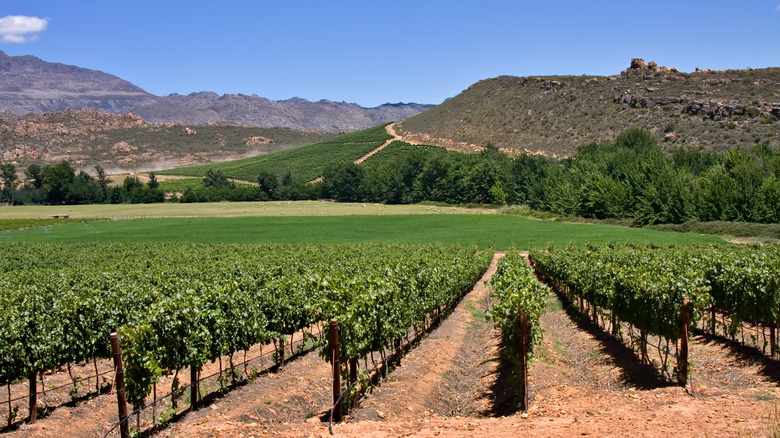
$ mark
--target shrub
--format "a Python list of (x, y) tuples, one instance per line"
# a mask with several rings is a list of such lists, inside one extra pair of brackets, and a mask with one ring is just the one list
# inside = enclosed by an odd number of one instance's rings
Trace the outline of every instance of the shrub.
[(746, 113), (749, 117), (754, 118), (760, 115), (760, 109), (754, 106), (753, 106), (746, 108)]

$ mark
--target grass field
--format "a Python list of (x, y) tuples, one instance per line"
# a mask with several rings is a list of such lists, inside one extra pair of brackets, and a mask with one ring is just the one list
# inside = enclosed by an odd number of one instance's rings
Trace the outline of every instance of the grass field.
[(272, 201), (268, 202), (243, 202), (120, 204), (71, 205), (65, 206), (26, 206), (0, 207), (0, 221), (8, 219), (44, 219), (54, 215), (68, 214), (71, 219), (89, 218), (124, 219), (178, 217), (223, 217), (246, 216), (323, 216), (358, 215), (429, 214), (433, 213), (456, 214), (494, 214), (496, 210), (488, 208), (475, 208), (447, 207), (424, 205), (395, 205), (340, 203), (324, 201)]
[[(108, 217), (147, 218), (141, 219), (73, 222), (57, 225), (0, 232), (0, 241), (59, 242), (109, 241), (126, 242), (169, 241), (247, 243), (313, 243), (396, 242), (427, 243), (431, 242), (475, 244), (482, 248), (508, 249), (513, 246), (520, 249), (552, 243), (557, 245), (614, 242), (697, 243), (724, 242), (716, 237), (594, 224), (577, 224), (529, 219), (515, 216), (493, 214), (488, 210), (472, 210), (417, 205), (399, 206), (307, 202), (271, 203), (162, 204), (155, 209), (144, 210), (142, 205), (132, 210), (109, 209), (116, 206), (84, 206), (70, 217)], [(33, 209), (2, 208), (0, 212), (0, 220), (19, 210), (32, 215)]]

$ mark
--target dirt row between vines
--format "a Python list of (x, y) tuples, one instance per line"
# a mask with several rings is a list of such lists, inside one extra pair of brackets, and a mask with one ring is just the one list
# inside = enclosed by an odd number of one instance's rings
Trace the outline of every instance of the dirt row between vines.
[[(541, 320), (545, 338), (529, 371), (529, 410), (527, 415), (514, 411), (509, 370), (499, 358), (499, 335), (483, 316), (490, 303), (485, 283), (495, 271), (495, 258), (489, 271), (445, 321), (406, 356), (389, 377), (363, 399), (342, 424), (333, 425), (334, 436), (389, 437), (414, 436), (492, 437), (598, 436), (773, 436), (780, 431), (780, 416), (778, 412), (780, 364), (751, 349), (722, 339), (696, 334), (691, 341), (693, 391), (666, 383), (652, 367), (640, 365), (635, 354), (620, 342), (563, 308), (557, 296), (549, 295), (547, 312)], [(314, 351), (288, 363), (280, 372), (261, 377), (187, 416), (158, 433), (162, 436), (227, 437), (271, 436), (288, 437), (328, 437), (328, 424), (321, 421), (330, 406), (330, 368)], [(95, 436), (93, 425), (83, 424), (83, 436)], [(42, 435), (58, 436), (51, 431)]]
[[(485, 276), (442, 325), (410, 352), (397, 369), (356, 407), (344, 423), (333, 426), (334, 436), (396, 437), (473, 436), (507, 437), (521, 435), (536, 437), (581, 435), (606, 436), (770, 436), (777, 432), (780, 365), (751, 350), (725, 340), (696, 335), (692, 340), (694, 398), (689, 389), (667, 384), (653, 368), (641, 365), (632, 351), (599, 329), (565, 311), (557, 297), (551, 295), (542, 321), (545, 339), (530, 370), (530, 408), (527, 416), (513, 411), (508, 373), (499, 360), (499, 335), (483, 317), (489, 303), (486, 282), (495, 270), (495, 261)], [(237, 436), (329, 437), (328, 426), (318, 418), (328, 409), (329, 371), (324, 361), (311, 355), (287, 367), (266, 390), (252, 390), (252, 395), (235, 394), (236, 402), (229, 400), (168, 429), (163, 436)]]

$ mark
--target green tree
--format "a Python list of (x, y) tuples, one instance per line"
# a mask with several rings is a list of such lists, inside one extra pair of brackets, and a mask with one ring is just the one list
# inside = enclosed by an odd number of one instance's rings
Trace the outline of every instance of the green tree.
[(757, 221), (767, 223), (780, 223), (780, 180), (774, 175), (770, 175), (764, 179), (761, 187), (758, 192), (758, 198), (755, 207), (758, 210), (754, 212), (753, 216)]
[(47, 194), (47, 202), (52, 205), (56, 205), (63, 204), (67, 198), (69, 192), (76, 177), (74, 168), (66, 161), (62, 161), (54, 166), (48, 166), (44, 169), (45, 179), (45, 183), (43, 187)]
[(102, 196), (101, 201), (107, 200), (108, 196), (108, 186), (111, 181), (108, 177), (104, 169), (100, 165), (96, 165), (95, 169), (97, 177), (96, 179), (101, 191)]
[[(465, 188), (469, 202), (478, 203), (493, 203), (502, 201), (506, 201), (506, 193), (503, 188), (507, 185), (508, 175), (504, 168), (494, 161), (480, 159), (470, 169), (465, 182)], [(493, 194), (498, 195), (500, 199), (494, 199)]]
[(533, 208), (538, 208), (541, 201), (539, 198), (541, 186), (546, 178), (553, 161), (541, 155), (533, 155), (523, 154), (516, 157), (513, 161), (510, 171), (510, 176), (512, 183), (510, 190), (510, 202), (516, 204), (527, 204)]
[(11, 163), (0, 164), (0, 180), (4, 188), (15, 188), (18, 180), (18, 176), (16, 173), (16, 167)]
[(279, 182), (278, 178), (276, 174), (266, 170), (261, 170), (258, 176), (257, 181), (259, 185), (260, 190), (267, 195), (269, 199), (274, 199), (274, 193), (279, 186)]
[(334, 199), (340, 202), (352, 202), (359, 201), (358, 195), (361, 182), (365, 175), (364, 169), (359, 165), (352, 163), (343, 164), (332, 166), (325, 170), (323, 177), (323, 184), (322, 188), (324, 197)]
[(627, 186), (600, 172), (593, 172), (586, 177), (586, 182), (582, 190), (581, 214), (586, 217), (591, 217), (600, 219), (609, 218), (620, 218), (625, 217), (628, 213), (627, 208), (630, 202)]
[(706, 172), (696, 179), (696, 194), (699, 201), (696, 214), (699, 220), (704, 221), (731, 221), (740, 219), (737, 204), (740, 197), (739, 188), (735, 181), (731, 178), (724, 166), (719, 164)]
[(90, 204), (100, 202), (103, 198), (103, 194), (99, 183), (91, 176), (82, 170), (74, 179), (68, 192), (65, 201), (68, 204)]
[(13, 194), (16, 188), (17, 183), (19, 179), (17, 175), (15, 166), (11, 163), (0, 164), (0, 183), (2, 183), (2, 189), (0, 192), (0, 202), (13, 202)]
[(711, 150), (707, 150), (702, 147), (695, 148), (681, 147), (674, 150), (672, 156), (673, 164), (676, 169), (684, 169), (688, 171), (694, 176), (698, 176), (717, 164), (719, 160), (717, 153)]
[(580, 203), (582, 196), (583, 182), (578, 172), (557, 167), (551, 169), (550, 175), (546, 180), (542, 188), (543, 205), (544, 209), (563, 216), (573, 216), (579, 214), (580, 210)]
[(141, 189), (143, 186), (138, 177), (134, 176), (127, 176), (123, 182), (123, 187), (127, 193), (132, 193), (133, 191)]
[(45, 182), (45, 173), (44, 168), (37, 164), (31, 164), (24, 172), (26, 181), (26, 185), (30, 186), (31, 188), (38, 189), (42, 188)]
[(203, 181), (204, 187), (232, 187), (234, 184), (230, 181), (228, 179), (224, 172), (218, 169), (211, 168), (207, 171)]
[(146, 186), (150, 189), (156, 189), (159, 187), (159, 183), (156, 178), (156, 174), (153, 172), (149, 172), (149, 180)]
[(289, 186), (293, 185), (294, 179), (294, 177), (293, 173), (291, 169), (287, 169), (283, 174), (281, 180), (281, 185), (284, 186)]

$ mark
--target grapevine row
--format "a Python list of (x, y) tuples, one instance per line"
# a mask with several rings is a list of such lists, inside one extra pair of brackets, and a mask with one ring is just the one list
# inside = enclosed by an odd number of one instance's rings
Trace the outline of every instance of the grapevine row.
[[(639, 345), (643, 360), (647, 360), (647, 334), (654, 335), (673, 343), (687, 336), (687, 329), (697, 324), (707, 310), (716, 308), (730, 314), (733, 328), (746, 320), (775, 324), (780, 306), (780, 259), (777, 247), (723, 246), (637, 246), (619, 245), (556, 248), (532, 251), (531, 258), (538, 273), (545, 281), (573, 297), (590, 303), (595, 323), (598, 307), (607, 311), (612, 315), (613, 335), (618, 329), (620, 320), (639, 330)], [(682, 307), (689, 302), (690, 318), (684, 325)], [(683, 383), (688, 376), (677, 375)]]
[(493, 289), (491, 296), (496, 300), (488, 314), (501, 331), (506, 350), (510, 352), (510, 359), (518, 363), (520, 355), (517, 349), (520, 344), (519, 330), (523, 316), (527, 320), (528, 328), (528, 340), (527, 359), (532, 359), (534, 347), (540, 344), (542, 337), (542, 330), (540, 324), (540, 317), (544, 314), (545, 299), (548, 292), (548, 288), (536, 280), (533, 270), (528, 264), (525, 258), (516, 251), (511, 251), (498, 263), (497, 270), (491, 280), (490, 285)]
[(527, 377), (528, 363), (533, 357), (534, 348), (541, 343), (542, 333), (540, 319), (544, 311), (548, 288), (537, 281), (532, 270), (524, 256), (513, 249), (498, 263), (497, 270), (489, 283), (493, 290), (491, 297), (496, 299), (487, 315), (501, 331), (504, 348), (503, 355), (517, 368), (521, 409), (527, 411)]
[(34, 373), (93, 357), (108, 357), (108, 333), (118, 330), (123, 349), (130, 402), (139, 407), (151, 388), (163, 373), (187, 367), (200, 367), (208, 361), (295, 332), (316, 322), (335, 317), (342, 321), (344, 354), (356, 356), (388, 346), (407, 328), (421, 322), (427, 313), (456, 299), (469, 285), (474, 283), (489, 261), (490, 253), (476, 253), (473, 248), (433, 245), (273, 245), (113, 244), (41, 245), (11, 247), (16, 262), (0, 261), (0, 303), (6, 310), (0, 317), (0, 383), (12, 382)]

